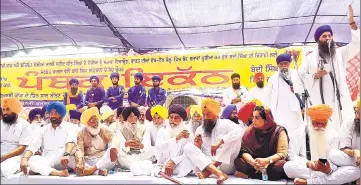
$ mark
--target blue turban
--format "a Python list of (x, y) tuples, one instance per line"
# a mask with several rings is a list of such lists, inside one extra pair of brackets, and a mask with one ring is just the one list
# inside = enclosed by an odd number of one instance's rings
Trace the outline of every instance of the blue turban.
[(79, 85), (79, 81), (77, 79), (73, 78), (69, 81), (69, 85), (73, 85), (71, 84), (76, 83), (78, 85)]
[(75, 110), (71, 110), (69, 111), (70, 119), (75, 119), (80, 121), (80, 120), (82, 113), (79, 111)]
[(31, 122), (35, 119), (36, 115), (40, 115), (41, 117), (42, 113), (42, 109), (38, 108), (33, 108), (35, 109), (30, 110), (28, 117), (29, 121)]
[(62, 102), (56, 101), (54, 101), (48, 104), (46, 109), (49, 114), (52, 110), (55, 110), (60, 116), (61, 114), (61, 116), (63, 119), (66, 114), (66, 107)]
[(230, 104), (231, 105), (227, 105), (223, 111), (222, 115), (221, 116), (222, 119), (229, 119), (229, 118), (234, 110), (238, 111), (237, 110), (237, 109), (236, 105)]
[(333, 32), (330, 26), (328, 25), (323, 25), (319, 27), (318, 27), (315, 32), (314, 34), (314, 38), (316, 42), (318, 42), (321, 35), (325, 32), (330, 32), (332, 36), (333, 34)]
[(137, 73), (133, 76), (136, 78), (140, 79), (140, 81), (143, 81), (143, 74), (141, 73)]
[(156, 80), (160, 82), (161, 80), (161, 79), (158, 75), (154, 75), (152, 78), (152, 81)]
[(278, 65), (280, 62), (282, 62), (286, 61), (291, 62), (292, 58), (290, 54), (286, 53), (279, 55), (276, 59)]
[(111, 79), (115, 77), (119, 80), (119, 73), (117, 72), (113, 72), (112, 74), (111, 72), (110, 79)]
[(99, 83), (99, 78), (96, 76), (91, 76), (90, 78), (90, 82), (93, 78), (94, 79)]
[(44, 105), (42, 108), (41, 116), (44, 120), (45, 116), (46, 110), (47, 109), (47, 105)]

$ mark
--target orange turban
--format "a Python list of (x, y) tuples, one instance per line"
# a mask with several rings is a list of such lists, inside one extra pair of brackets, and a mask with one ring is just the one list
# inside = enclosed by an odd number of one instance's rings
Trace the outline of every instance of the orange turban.
[(325, 104), (319, 104), (321, 105), (316, 105), (311, 107), (307, 109), (307, 113), (310, 118), (313, 122), (328, 122), (329, 119), (332, 115), (333, 111), (331, 107)]
[(259, 72), (255, 74), (254, 77), (253, 81), (256, 83), (258, 82), (258, 78), (261, 77), (263, 77), (264, 80), (264, 74), (260, 72)]
[(5, 97), (7, 98), (2, 98), (1, 101), (1, 107), (3, 108), (7, 108), (7, 107), (13, 112), (16, 114), (19, 114), (22, 110), (23, 106), (21, 102), (17, 99), (13, 98), (11, 98)]
[(218, 116), (221, 110), (221, 106), (220, 103), (213, 99), (207, 98), (202, 101), (202, 108), (203, 110), (206, 109), (211, 112), (215, 115)]

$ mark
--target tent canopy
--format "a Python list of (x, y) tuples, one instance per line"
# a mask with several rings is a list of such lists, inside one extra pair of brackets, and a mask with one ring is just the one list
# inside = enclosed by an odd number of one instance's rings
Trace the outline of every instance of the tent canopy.
[(254, 0), (120, 0), (16, 0), (1, 0), (1, 51), (4, 52), (62, 46), (90, 46), (106, 48), (114, 48), (126, 51), (132, 49), (139, 51), (166, 49), (181, 49), (241, 45), (286, 45), (294, 43), (307, 43), (314, 42), (313, 34), (317, 27), (324, 24), (332, 25), (337, 42), (347, 43), (351, 40), (350, 30), (347, 19), (348, 4), (353, 4), (355, 20), (359, 26), (360, 8), (360, 0), (354, 0)]

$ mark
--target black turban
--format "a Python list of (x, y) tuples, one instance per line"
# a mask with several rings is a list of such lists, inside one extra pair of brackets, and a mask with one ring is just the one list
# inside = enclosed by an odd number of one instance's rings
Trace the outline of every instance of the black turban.
[(122, 111), (122, 115), (125, 121), (126, 121), (128, 117), (129, 117), (131, 113), (135, 113), (133, 114), (139, 118), (140, 116), (140, 112), (138, 108), (136, 107), (127, 107)]

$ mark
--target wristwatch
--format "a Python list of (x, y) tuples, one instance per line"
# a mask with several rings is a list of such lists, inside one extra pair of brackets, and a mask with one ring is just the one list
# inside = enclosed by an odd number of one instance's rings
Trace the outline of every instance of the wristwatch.
[(70, 153), (66, 152), (64, 152), (63, 156), (70, 156)]

